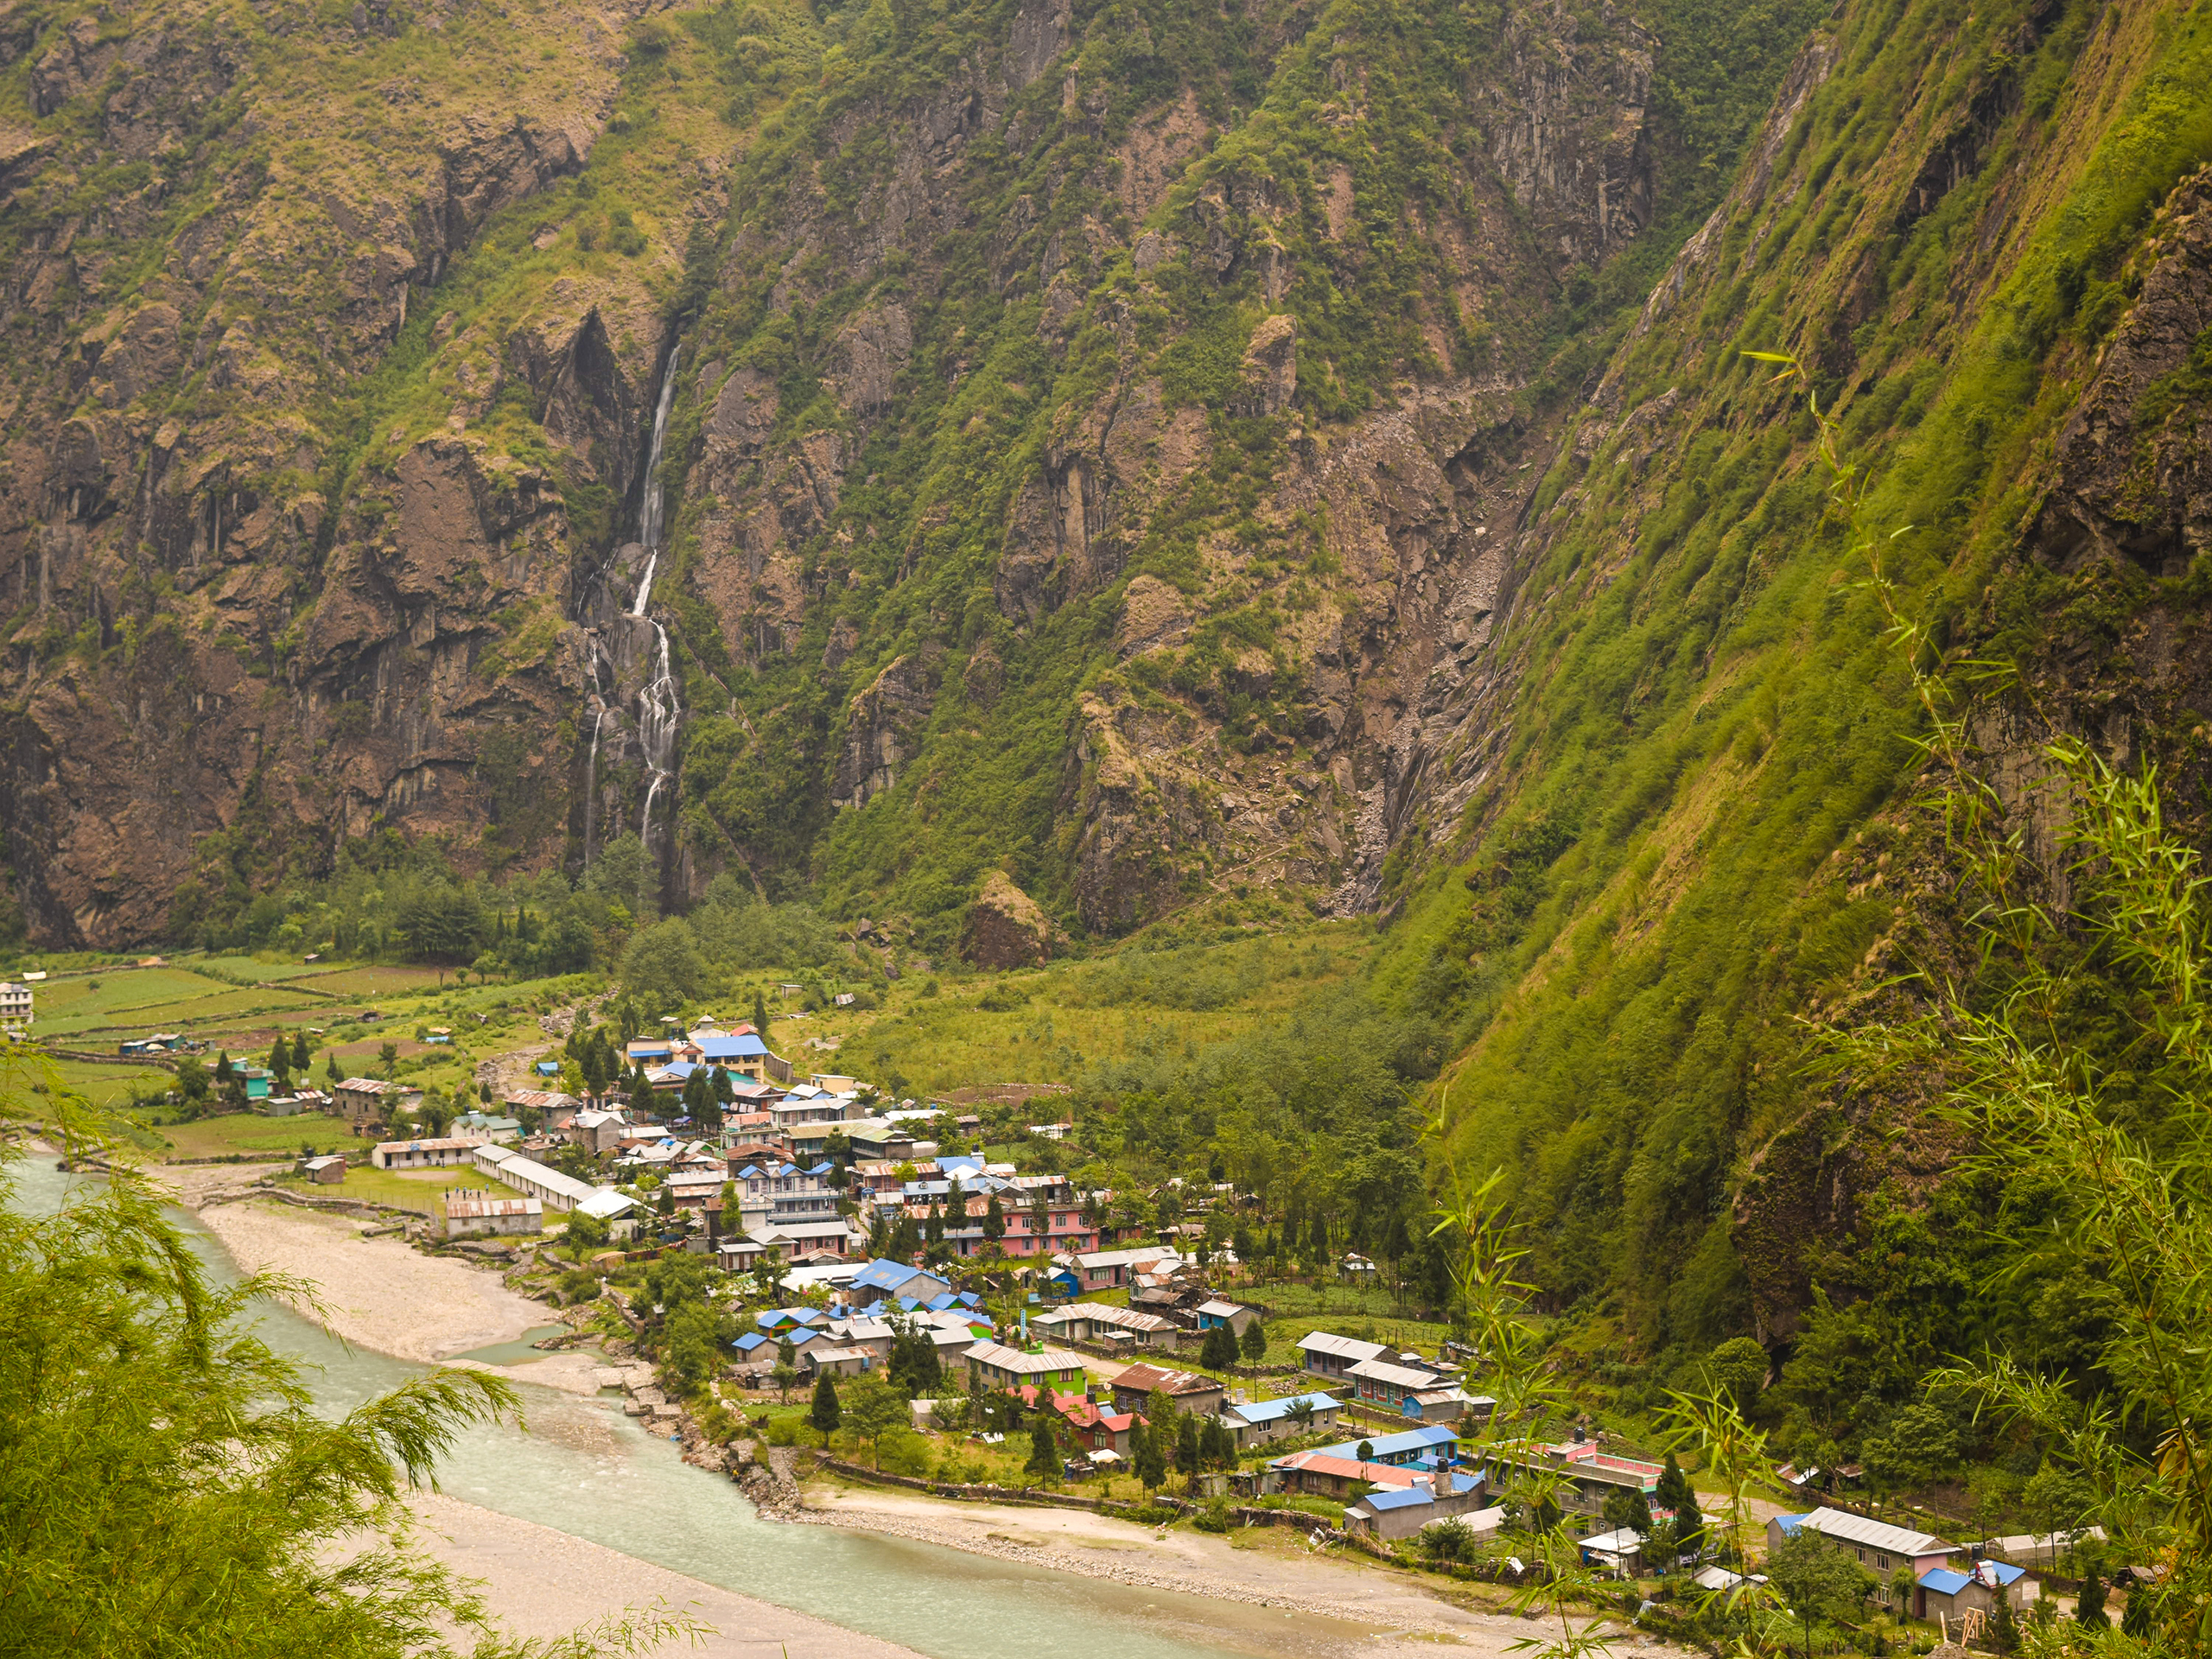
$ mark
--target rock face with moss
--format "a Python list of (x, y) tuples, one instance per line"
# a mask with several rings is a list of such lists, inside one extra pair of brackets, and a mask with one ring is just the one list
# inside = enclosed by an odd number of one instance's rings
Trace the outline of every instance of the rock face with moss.
[[(1996, 246), (1942, 302), (1872, 237), (1946, 237), (2022, 122), (2056, 122), (2079, 76), (2145, 74), (2041, 57), (1954, 80), (1847, 63), (1861, 21), (1777, 0), (1599, 8), (995, 0), (925, 13), (902, 0), (811, 9), (761, 0), (693, 10), (276, 5), (243, 12), (157, 0), (120, 13), (56, 1), (9, 14), (0, 148), (10, 350), (0, 370), (7, 880), (35, 937), (58, 944), (149, 938), (236, 909), (365, 835), (436, 838), (462, 867), (580, 868), (645, 824), (651, 897), (681, 906), (722, 870), (910, 921), (919, 949), (956, 949), (992, 871), (1070, 932), (1113, 936), (1181, 912), (1420, 907), (1420, 880), (1493, 832), (1534, 837), (1507, 864), (1664, 799), (1683, 763), (1648, 750), (1615, 801), (1566, 807), (1657, 706), (1733, 709), (1785, 658), (1702, 655), (1803, 527), (1744, 481), (1789, 463), (1729, 348), (1790, 344), (1885, 423), (1935, 395), (1920, 366), (1963, 335), (1931, 324), (1864, 386), (1863, 340), (1911, 302), (1966, 331), (2056, 195), (1975, 207)], [(2188, 281), (2159, 335), (2089, 394), (2146, 414), (2089, 413), (2063, 440), (2068, 533), (2095, 550), (2195, 532), (2188, 494)], [(1657, 598), (1640, 574), (1751, 512), (1767, 514)], [(640, 543), (648, 438), (665, 383), (664, 538)], [(2069, 277), (2081, 305), (2110, 305), (2138, 226)], [(2157, 457), (2123, 474), (2085, 459), (2125, 423)], [(1841, 170), (1831, 110), (1881, 92)], [(1659, 854), (1638, 892), (1685, 892), (1693, 857)], [(1438, 947), (1461, 982), (1497, 967), (1458, 935)], [(2023, 48), (2076, 36), (2022, 11)], [(2080, 115), (2079, 146), (2124, 116)]]

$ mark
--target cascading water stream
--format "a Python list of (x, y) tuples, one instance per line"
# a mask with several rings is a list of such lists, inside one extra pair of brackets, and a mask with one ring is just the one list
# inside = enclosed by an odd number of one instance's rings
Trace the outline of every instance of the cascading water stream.
[[(657, 640), (652, 674), (639, 694), (639, 739), (650, 779), (640, 822), (640, 838), (651, 862), (652, 817), (658, 796), (672, 776), (677, 734), (683, 711), (672, 667), (666, 629), (656, 620), (652, 622)], [(631, 615), (646, 616), (661, 537), (664, 499), (659, 476), (667, 423), (674, 395), (678, 353), (672, 348), (659, 395), (650, 441), (639, 522), (639, 539), (647, 558)]]
[(666, 429), (674, 396), (678, 353), (672, 348), (658, 401), (651, 436), (639, 522), (638, 540), (647, 556), (645, 569), (630, 614), (642, 617), (646, 613), (661, 537), (664, 498), (659, 473)]

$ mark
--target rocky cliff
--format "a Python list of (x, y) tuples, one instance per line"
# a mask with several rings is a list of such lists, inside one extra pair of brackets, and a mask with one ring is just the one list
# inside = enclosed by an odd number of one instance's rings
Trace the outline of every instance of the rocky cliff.
[[(57, 944), (159, 938), (378, 832), (436, 840), (462, 867), (566, 867), (644, 828), (653, 899), (679, 904), (722, 868), (908, 912), (944, 948), (988, 871), (1007, 873), (1065, 925), (1103, 934), (1252, 890), (1340, 908), (1370, 904), (1411, 801), (1408, 741), (1433, 677), (1479, 654), (1512, 574), (1503, 556), (1573, 388), (1540, 380), (1601, 285), (1631, 290), (1718, 190), (1744, 122), (1709, 96), (1780, 72), (1772, 40), (1717, 56), (1680, 8), (1554, 10), (982, 3), (931, 19), (901, 7), (550, 10), (517, 5), (13, 5), (0, 32), (9, 342), (0, 378), (8, 882), (34, 936)], [(638, 530), (656, 391), (672, 368), (662, 539)]]

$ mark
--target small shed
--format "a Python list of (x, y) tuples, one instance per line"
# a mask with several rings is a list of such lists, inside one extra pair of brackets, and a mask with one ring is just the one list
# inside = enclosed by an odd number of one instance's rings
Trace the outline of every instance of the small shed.
[(341, 1154), (303, 1158), (296, 1164), (296, 1173), (304, 1176), (312, 1183), (325, 1185), (341, 1184), (345, 1179), (347, 1168), (346, 1160)]

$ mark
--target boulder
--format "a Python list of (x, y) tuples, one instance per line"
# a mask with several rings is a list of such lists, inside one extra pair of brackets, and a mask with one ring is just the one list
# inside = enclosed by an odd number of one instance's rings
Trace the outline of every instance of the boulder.
[(1054, 950), (1061, 937), (1046, 913), (1001, 872), (993, 872), (968, 910), (962, 943), (962, 953), (976, 966), (995, 969), (1041, 965)]

